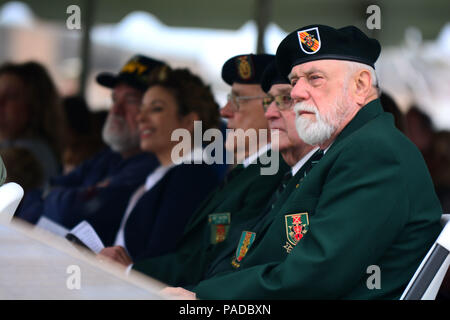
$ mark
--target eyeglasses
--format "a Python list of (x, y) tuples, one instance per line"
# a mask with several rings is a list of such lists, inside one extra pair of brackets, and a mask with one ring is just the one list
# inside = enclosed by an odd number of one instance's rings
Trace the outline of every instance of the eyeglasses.
[(276, 105), (279, 110), (286, 110), (292, 107), (293, 103), (293, 100), (290, 95), (279, 95), (274, 97), (272, 96), (268, 96), (263, 99), (263, 107), (265, 112), (266, 112), (273, 101), (275, 101)]
[(229, 102), (231, 101), (234, 108), (234, 111), (239, 111), (240, 105), (241, 102), (242, 104), (242, 101), (246, 101), (256, 99), (264, 99), (268, 97), (266, 96), (236, 96), (235, 94), (231, 93), (230, 92), (227, 96), (227, 101)]

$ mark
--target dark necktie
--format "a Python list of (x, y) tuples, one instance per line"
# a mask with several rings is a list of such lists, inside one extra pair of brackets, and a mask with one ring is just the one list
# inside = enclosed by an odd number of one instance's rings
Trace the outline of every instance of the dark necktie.
[(289, 182), (292, 177), (292, 172), (290, 169), (289, 171), (285, 173), (281, 181), (281, 182), (273, 196), (271, 198), (269, 202), (269, 207), (268, 205), (267, 209), (270, 210), (273, 208), (274, 203), (275, 203), (286, 188)]
[[(266, 219), (268, 219), (268, 213), (274, 208), (277, 201), (285, 190), (288, 184), (292, 177), (292, 171), (288, 171), (284, 176), (279, 186), (262, 213), (259, 217), (259, 221), (254, 225), (253, 230), (258, 231), (265, 223)], [(301, 183), (304, 178), (311, 170), (320, 160), (323, 156), (323, 150), (319, 149), (314, 153), (302, 167), (300, 170), (304, 172), (299, 172), (300, 179), (298, 183)]]
[(312, 169), (316, 164), (320, 161), (324, 154), (324, 150), (320, 149), (316, 151), (311, 157), (304, 165), (300, 170), (303, 172), (303, 176), (300, 172), (300, 181), (298, 182), (301, 182)]

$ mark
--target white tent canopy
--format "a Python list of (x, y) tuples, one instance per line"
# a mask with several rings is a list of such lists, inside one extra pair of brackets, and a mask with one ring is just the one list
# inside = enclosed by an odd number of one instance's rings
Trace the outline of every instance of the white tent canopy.
[(430, 116), (436, 130), (450, 130), (450, 22), (442, 30), (439, 36), (435, 41), (423, 42), (419, 31), (414, 29), (409, 30), (406, 34), (404, 43), (396, 47), (384, 49), (376, 67), (382, 89), (394, 97), (403, 111), (407, 110), (410, 106), (415, 105)]
[[(94, 26), (91, 33), (92, 46), (100, 45), (127, 51), (131, 54), (138, 52), (167, 61), (176, 67), (185, 66), (192, 68), (211, 84), (219, 103), (223, 105), (228, 88), (221, 79), (221, 68), (224, 62), (233, 55), (255, 52), (257, 37), (257, 27), (255, 21), (249, 21), (237, 30), (190, 28), (166, 26), (149, 12), (137, 11), (129, 14), (116, 24)], [(384, 47), (381, 56), (376, 65), (377, 72), (381, 88), (392, 96), (405, 112), (413, 103), (430, 115), (437, 130), (450, 129), (450, 23), (447, 23), (435, 41), (423, 41), (419, 30), (412, 28), (406, 31), (404, 39), (394, 47)], [(0, 25), (10, 26), (17, 25), (26, 28), (32, 28), (36, 19), (30, 9), (22, 3), (12, 2), (4, 5), (0, 10)], [(268, 53), (275, 53), (278, 44), (288, 33), (272, 22), (266, 30), (264, 42)]]

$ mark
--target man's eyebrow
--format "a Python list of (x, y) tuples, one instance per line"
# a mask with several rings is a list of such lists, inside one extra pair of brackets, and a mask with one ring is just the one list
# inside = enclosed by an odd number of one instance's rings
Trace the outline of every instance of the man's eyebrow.
[[(275, 94), (271, 94), (272, 96), (285, 95), (290, 95), (290, 93), (292, 89), (290, 88), (282, 88), (284, 89), (279, 89), (275, 92), (272, 92)], [(270, 90), (269, 93), (270, 95)]]
[(306, 72), (305, 73), (305, 74), (320, 73), (325, 73), (322, 70), (315, 67), (313, 67)]
[[(323, 71), (314, 66), (311, 67), (311, 68), (307, 70), (302, 72), (302, 74), (309, 75), (317, 72), (320, 73), (324, 73)], [(292, 72), (290, 74), (289, 72), (288, 78), (291, 82), (292, 80), (292, 78), (298, 77), (297, 75)]]
[(238, 96), (242, 96), (243, 95), (241, 90), (239, 89), (232, 89), (231, 92), (231, 94), (238, 97)]
[(289, 82), (290, 81), (292, 81), (292, 78), (295, 77), (295, 73), (294, 75), (291, 71), (288, 75)]

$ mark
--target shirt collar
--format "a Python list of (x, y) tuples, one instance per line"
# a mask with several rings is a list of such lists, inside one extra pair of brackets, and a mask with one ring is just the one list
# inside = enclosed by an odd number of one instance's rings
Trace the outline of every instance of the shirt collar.
[(163, 166), (158, 167), (148, 175), (146, 181), (145, 185), (145, 189), (148, 190), (154, 186), (155, 182), (159, 181), (170, 169), (181, 164), (202, 163), (203, 159), (203, 148), (196, 148), (190, 152), (176, 161), (176, 162), (169, 165)]
[(313, 149), (303, 157), (291, 168), (292, 176), (294, 176), (309, 159), (319, 148), (317, 147)]
[(175, 164), (170, 164), (172, 165), (164, 166), (160, 166), (158, 167), (147, 176), (145, 184), (145, 190), (147, 191), (151, 189), (159, 180), (163, 178), (168, 171), (173, 167), (177, 165)]

